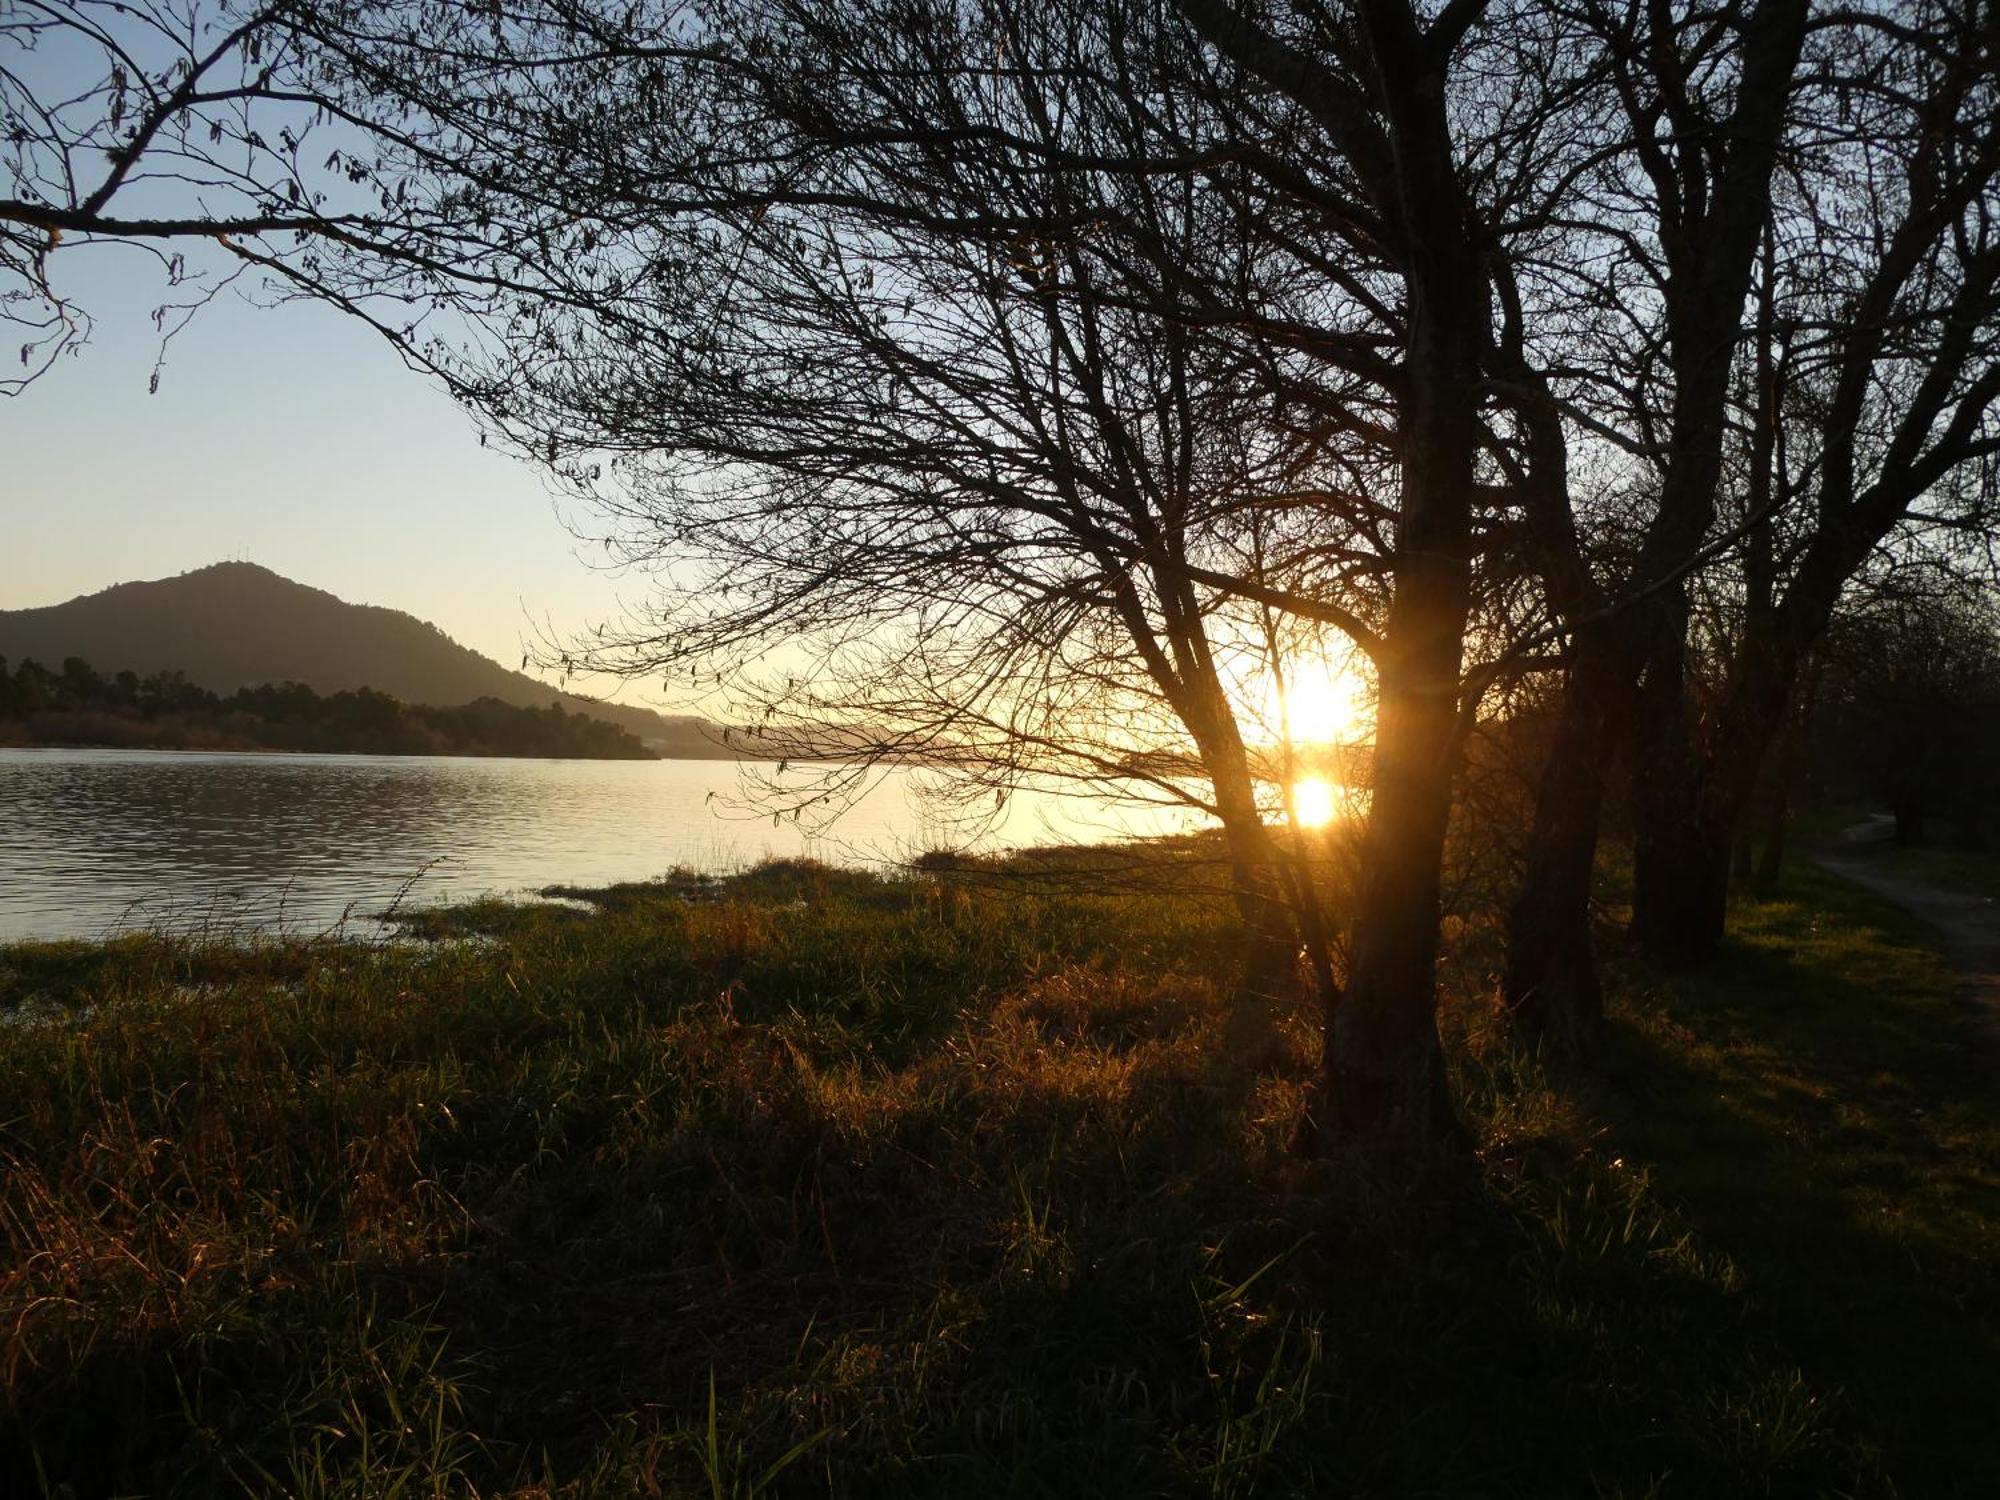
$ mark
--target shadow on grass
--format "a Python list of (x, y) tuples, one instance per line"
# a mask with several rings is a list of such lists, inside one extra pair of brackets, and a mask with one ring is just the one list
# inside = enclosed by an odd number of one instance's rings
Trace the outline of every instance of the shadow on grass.
[[(242, 959), (168, 995), (159, 968), (97, 977), (80, 1027), (0, 1037), (0, 1219), (1, 1489), (70, 1483), (74, 1493), (552, 1494), (1889, 1495), (1903, 1455), (1859, 1390), (1901, 1367), (1856, 1368), (1814, 1322), (1816, 1257), (1870, 1277), (1847, 1297), (1916, 1319), (1908, 1269), (1846, 1248), (1878, 1231), (1839, 1222), (1856, 1186), (1799, 1181), (1790, 1136), (1840, 1125), (1811, 1051), (1795, 1049), (1756, 998), (1798, 965), (1753, 947), (1718, 999), (1640, 996), (1621, 1025), (1611, 1136), (1524, 1059), (1473, 1040), (1460, 1061), (1487, 1150), (1458, 1180), (1428, 1193), (1283, 1151), (1315, 1054), (1309, 1017), (1246, 1009), (1230, 990), (1228, 917), (1186, 895), (1053, 896), (772, 870), (753, 898), (632, 889), (576, 913), (494, 914), (481, 942)], [(1901, 1159), (1921, 1144), (1868, 1117), (1850, 1153)], [(1921, 1018), (1891, 1038), (1857, 1017), (1842, 1049), (1921, 1045)], [(1947, 1494), (1925, 1450), (1906, 1492)]]
[(1670, 981), (1627, 974), (1608, 1065), (1612, 1084), (1593, 1098), (1620, 1151), (1650, 1164), (1662, 1193), (1678, 1201), (1740, 1268), (1748, 1289), (1819, 1389), (1840, 1391), (1860, 1431), (1911, 1494), (2000, 1494), (2000, 1454), (1991, 1437), (2000, 1404), (2000, 1062), (1918, 923), (1848, 884), (1809, 871), (1794, 877), (1795, 899), (1743, 908), (1724, 959), (1701, 975)]

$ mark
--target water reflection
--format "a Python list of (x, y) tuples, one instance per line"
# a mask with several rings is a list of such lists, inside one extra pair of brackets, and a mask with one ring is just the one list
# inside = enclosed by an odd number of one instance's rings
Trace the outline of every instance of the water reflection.
[[(734, 812), (725, 803), (739, 788), (738, 769), (730, 763), (560, 761), (109, 751), (0, 750), (0, 939), (98, 935), (124, 926), (216, 924), (319, 931), (350, 913), (364, 921), (409, 886), (412, 900), (435, 902), (564, 882), (587, 884), (650, 877), (676, 865), (725, 871), (771, 855), (811, 854), (828, 859), (894, 861), (933, 841), (941, 831), (903, 776), (886, 777), (826, 836)], [(1003, 843), (1174, 830), (1187, 825), (1180, 815), (1076, 804), (1063, 799), (1017, 798), (989, 838)]]

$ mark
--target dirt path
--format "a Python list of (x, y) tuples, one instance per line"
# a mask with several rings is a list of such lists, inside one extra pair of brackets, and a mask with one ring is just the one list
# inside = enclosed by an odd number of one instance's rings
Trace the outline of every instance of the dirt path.
[(1813, 856), (1820, 865), (1906, 909), (1937, 932), (1946, 958), (1960, 972), (1970, 998), (1980, 1006), (1995, 1029), (2000, 1029), (2000, 902), (1943, 887), (1887, 870), (1866, 852), (1869, 839), (1880, 835), (1871, 823), (1850, 830), (1840, 846)]

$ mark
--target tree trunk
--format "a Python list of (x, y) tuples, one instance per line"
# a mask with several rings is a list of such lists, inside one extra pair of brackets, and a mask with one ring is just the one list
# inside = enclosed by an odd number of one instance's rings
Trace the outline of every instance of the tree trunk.
[(1666, 593), (1648, 621), (1650, 645), (1638, 698), (1636, 759), (1645, 769), (1634, 777), (1633, 910), (1629, 935), (1638, 952), (1659, 967), (1678, 970), (1704, 962), (1719, 947), (1726, 919), (1733, 817), (1718, 818), (1688, 720), (1686, 677), (1688, 606), (1684, 587)]
[(1384, 675), (1371, 806), (1346, 993), (1332, 1020), (1326, 1055), (1326, 1084), (1342, 1134), (1381, 1139), (1401, 1149), (1420, 1153), (1457, 1133), (1436, 1023), (1435, 969), (1442, 856), (1451, 778), (1442, 756), (1453, 713), (1439, 713), (1435, 695), (1408, 683), (1391, 684)]
[(1294, 989), (1298, 943), (1264, 829), (1254, 833), (1225, 822), (1224, 836), (1230, 855), (1232, 897), (1243, 925), (1243, 983), (1248, 992), (1270, 999), (1286, 999)]
[(1792, 786), (1798, 775), (1802, 741), (1814, 691), (1809, 677), (1801, 702), (1797, 694), (1789, 691), (1787, 711), (1765, 779), (1765, 826), (1763, 846), (1753, 876), (1752, 890), (1759, 899), (1770, 900), (1779, 894), (1789, 819)]
[(1289, 997), (1295, 987), (1299, 934), (1280, 868), (1278, 851), (1258, 807), (1255, 781), (1241, 736), (1221, 683), (1209, 666), (1211, 655), (1190, 630), (1178, 644), (1182, 654), (1183, 720), (1188, 723), (1208, 774), (1230, 869), (1232, 898), (1242, 920), (1244, 936), (1243, 969), (1246, 989), (1273, 1000)]
[(1461, 1135), (1450, 1099), (1436, 1017), (1435, 971), (1444, 844), (1450, 807), (1464, 627), (1468, 609), (1476, 319), (1464, 303), (1479, 288), (1476, 274), (1467, 269), (1455, 303), (1439, 309), (1416, 287), (1411, 300), (1410, 394), (1403, 437), (1403, 500), (1395, 590), (1385, 628), (1370, 809), (1346, 992), (1332, 1020), (1326, 1054), (1326, 1087), (1344, 1135), (1382, 1140), (1397, 1155), (1420, 1155)]
[(1789, 816), (1790, 766), (1788, 757), (1787, 763), (1779, 767), (1770, 790), (1766, 836), (1753, 876), (1753, 891), (1761, 899), (1770, 900), (1779, 894)]
[[(1772, 631), (1742, 641), (1728, 688), (1708, 718), (1704, 743), (1693, 745), (1676, 661), (1656, 656), (1648, 671), (1664, 668), (1643, 687), (1642, 733), (1652, 739), (1651, 768), (1635, 803), (1633, 942), (1646, 957), (1663, 968), (1685, 968), (1708, 960), (1719, 950), (1726, 926), (1730, 848), (1735, 831), (1748, 814), (1771, 746), (1783, 727), (1802, 654), (1793, 639)], [(1779, 765), (1773, 776), (1782, 783), (1785, 767)]]
[(1394, 584), (1377, 658), (1379, 698), (1370, 810), (1353, 924), (1347, 985), (1326, 1032), (1320, 1110), (1346, 1135), (1391, 1160), (1410, 1161), (1463, 1137), (1450, 1098), (1436, 1016), (1435, 974), (1443, 851), (1453, 781), (1464, 631), (1470, 605), (1471, 533), (1483, 353), (1489, 336), (1488, 278), (1459, 171), (1445, 96), (1450, 51), (1436, 46), (1411, 6), (1394, 0), (1359, 0), (1357, 39), (1367, 53), (1387, 130), (1387, 152), (1363, 154), (1370, 188), (1392, 230), (1406, 293), (1402, 400), (1398, 412), (1399, 485)]
[(1634, 914), (1631, 937), (1646, 959), (1665, 969), (1687, 969), (1709, 960), (1718, 950), (1726, 925), (1731, 833), (1692, 814), (1683, 822), (1654, 822), (1635, 845)]
[[(1685, 202), (1706, 207), (1690, 221), (1675, 213), (1666, 248), (1670, 271), (1665, 320), (1675, 378), (1668, 463), (1656, 522), (1649, 527), (1634, 580), (1666, 579), (1693, 554), (1715, 518), (1731, 376), (1756, 254), (1769, 221), (1771, 176), (1807, 25), (1806, 0), (1761, 0), (1745, 22), (1741, 85), (1721, 135), (1730, 143), (1713, 174), (1697, 155), (1683, 160), (1699, 167)], [(1730, 841), (1741, 797), (1711, 802), (1684, 699), (1690, 609), (1684, 580), (1648, 599), (1633, 615), (1635, 655), (1643, 664), (1635, 763), (1646, 768), (1635, 780), (1634, 907), (1630, 935), (1643, 953), (1670, 967), (1701, 961), (1720, 944), (1726, 912)], [(1767, 592), (1768, 579), (1752, 577), (1752, 597)], [(1753, 576), (1768, 565), (1754, 561)]]
[(1730, 879), (1732, 886), (1741, 887), (1748, 884), (1754, 878), (1755, 864), (1752, 829), (1746, 824), (1737, 829), (1732, 844)]
[(1589, 927), (1589, 904), (1608, 765), (1615, 748), (1620, 669), (1608, 642), (1600, 635), (1580, 636), (1553, 740), (1540, 775), (1525, 871), (1507, 920), (1503, 999), (1521, 1031), (1561, 1055), (1577, 1058), (1591, 1051), (1602, 1023), (1602, 998)]

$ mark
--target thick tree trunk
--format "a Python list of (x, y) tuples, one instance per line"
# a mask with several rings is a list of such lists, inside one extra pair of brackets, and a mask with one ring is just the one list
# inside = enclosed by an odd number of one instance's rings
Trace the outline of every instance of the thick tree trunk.
[(1348, 1136), (1379, 1137), (1418, 1151), (1457, 1133), (1436, 1023), (1435, 974), (1442, 854), (1451, 779), (1442, 757), (1452, 714), (1438, 712), (1435, 697), (1406, 682), (1393, 688), (1384, 680), (1371, 808), (1346, 995), (1333, 1018), (1327, 1046), (1327, 1086), (1340, 1129)]
[(1437, 1024), (1435, 979), (1442, 863), (1452, 788), (1463, 635), (1469, 600), (1469, 530), (1472, 465), (1472, 329), (1478, 327), (1463, 304), (1439, 313), (1419, 294), (1412, 297), (1411, 395), (1404, 434), (1403, 500), (1395, 591), (1384, 633), (1371, 803), (1346, 992), (1333, 1018), (1326, 1053), (1326, 1086), (1343, 1134), (1383, 1141), (1394, 1154), (1422, 1154), (1461, 1133), (1451, 1104)]
[(1522, 882), (1508, 913), (1503, 999), (1520, 1030), (1562, 1056), (1579, 1057), (1592, 1050), (1602, 1020), (1602, 997), (1589, 926), (1589, 902), (1608, 766), (1616, 748), (1621, 669), (1602, 635), (1580, 636), (1553, 739), (1537, 785), (1534, 819)]
[(1628, 935), (1639, 952), (1658, 967), (1681, 970), (1705, 962), (1719, 948), (1726, 921), (1731, 849), (1740, 804), (1719, 796), (1688, 720), (1686, 677), (1688, 607), (1684, 588), (1671, 591), (1649, 620), (1650, 646), (1638, 698), (1636, 759), (1645, 769), (1634, 777), (1633, 912)]
[(1753, 876), (1753, 891), (1761, 899), (1769, 900), (1779, 895), (1789, 816), (1790, 768), (1789, 764), (1779, 767), (1780, 774), (1774, 778), (1770, 791), (1765, 839)]
[(1684, 968), (1706, 961), (1719, 950), (1726, 925), (1731, 842), (1751, 807), (1765, 759), (1783, 727), (1802, 654), (1795, 637), (1773, 628), (1742, 642), (1727, 691), (1709, 717), (1705, 742), (1697, 749), (1686, 726), (1685, 703), (1674, 662), (1656, 657), (1649, 669), (1666, 668), (1645, 685), (1641, 732), (1655, 742), (1643, 795), (1635, 796), (1634, 907), (1631, 935), (1640, 952), (1663, 968)]
[(1896, 844), (1906, 846), (1920, 845), (1924, 841), (1926, 829), (1926, 816), (1922, 807), (1914, 803), (1901, 803), (1894, 808), (1895, 827), (1894, 840)]
[(1664, 969), (1686, 969), (1707, 961), (1718, 950), (1726, 924), (1730, 853), (1730, 828), (1715, 826), (1692, 812), (1683, 822), (1663, 821), (1653, 823), (1635, 845), (1633, 942), (1650, 961)]
[(1755, 861), (1752, 831), (1746, 823), (1738, 828), (1733, 839), (1730, 876), (1732, 886), (1739, 887), (1746, 885), (1753, 879), (1756, 866)]
[[(1760, 0), (1745, 24), (1741, 86), (1722, 132), (1730, 144), (1713, 175), (1705, 162), (1683, 205), (1705, 204), (1705, 211), (1686, 219), (1678, 211), (1662, 219), (1670, 275), (1665, 319), (1675, 377), (1670, 440), (1672, 453), (1663, 481), (1659, 510), (1645, 540), (1633, 579), (1642, 585), (1669, 578), (1692, 557), (1715, 519), (1730, 382), (1755, 255), (1768, 225), (1771, 175), (1807, 23), (1806, 0)], [(1632, 938), (1643, 954), (1672, 967), (1699, 961), (1719, 945), (1726, 909), (1730, 838), (1741, 799), (1708, 797), (1684, 698), (1689, 615), (1684, 581), (1649, 597), (1630, 617), (1635, 659), (1642, 664), (1639, 725), (1633, 743), (1635, 836)]]
[(1483, 351), (1489, 339), (1488, 279), (1460, 177), (1445, 98), (1449, 51), (1436, 46), (1410, 6), (1397, 0), (1359, 0), (1357, 36), (1372, 65), (1387, 129), (1386, 153), (1364, 155), (1371, 190), (1393, 231), (1407, 294), (1402, 400), (1398, 420), (1399, 490), (1394, 585), (1377, 659), (1379, 699), (1370, 812), (1353, 923), (1348, 981), (1326, 1035), (1320, 1117), (1387, 1158), (1408, 1161), (1462, 1135), (1452, 1107), (1437, 1024), (1435, 975), (1443, 849), (1452, 791), (1464, 631), (1470, 600), (1471, 524)]

